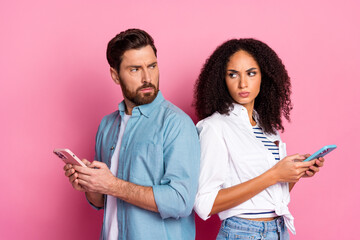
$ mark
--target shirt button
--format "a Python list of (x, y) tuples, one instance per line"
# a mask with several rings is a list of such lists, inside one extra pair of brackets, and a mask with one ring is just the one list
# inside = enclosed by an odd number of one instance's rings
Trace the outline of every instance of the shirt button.
[(114, 150), (114, 147), (112, 145), (111, 150)]

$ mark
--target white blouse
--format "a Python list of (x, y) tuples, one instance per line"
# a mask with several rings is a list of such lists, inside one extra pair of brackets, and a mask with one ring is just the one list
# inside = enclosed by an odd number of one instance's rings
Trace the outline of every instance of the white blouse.
[[(205, 220), (209, 218), (209, 214), (213, 206), (214, 202), (219, 190), (243, 183), (260, 175), (267, 171), (278, 162), (273, 155), (255, 135), (251, 126), (246, 108), (239, 104), (234, 104), (234, 108), (228, 115), (216, 113), (205, 119), (199, 122), (196, 126), (198, 130), (201, 144), (201, 155), (199, 185), (198, 191), (195, 202), (194, 208), (199, 217)], [(260, 217), (279, 216), (283, 216), (286, 224), (290, 231), (295, 234), (294, 219), (289, 211), (288, 206), (290, 199), (289, 188), (288, 183), (278, 183), (269, 187), (250, 199), (232, 208), (218, 213), (221, 220), (234, 216), (248, 218), (252, 218), (250, 214), (255, 214), (252, 216), (259, 218), (259, 214), (268, 213)], [(265, 134), (269, 141), (278, 142), (280, 159), (286, 157), (286, 145), (281, 140), (279, 134), (271, 135)]]

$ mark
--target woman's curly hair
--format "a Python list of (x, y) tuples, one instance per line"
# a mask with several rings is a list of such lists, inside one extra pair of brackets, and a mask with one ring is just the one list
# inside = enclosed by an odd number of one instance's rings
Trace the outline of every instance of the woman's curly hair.
[(231, 56), (235, 53), (241, 50), (245, 51), (251, 55), (259, 65), (262, 77), (261, 82), (260, 91), (255, 100), (254, 108), (258, 114), (258, 123), (262, 128), (265, 133), (275, 134), (276, 130), (284, 130), (281, 117), (283, 116), (290, 122), (290, 113), (292, 106), (290, 97), (291, 91), (291, 83), (286, 69), (281, 60), (273, 50), (267, 45), (261, 41), (249, 38), (250, 39), (234, 39), (227, 41), (218, 47), (206, 61), (195, 84), (194, 91), (194, 103), (197, 116), (201, 120), (217, 112), (221, 114), (228, 114), (232, 110), (234, 101), (230, 95), (225, 80), (228, 62)]

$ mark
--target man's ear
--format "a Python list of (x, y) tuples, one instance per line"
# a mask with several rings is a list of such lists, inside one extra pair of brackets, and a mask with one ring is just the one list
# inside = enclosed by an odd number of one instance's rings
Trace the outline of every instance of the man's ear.
[(110, 73), (113, 80), (116, 84), (120, 85), (120, 83), (119, 76), (117, 72), (114, 68), (110, 67)]

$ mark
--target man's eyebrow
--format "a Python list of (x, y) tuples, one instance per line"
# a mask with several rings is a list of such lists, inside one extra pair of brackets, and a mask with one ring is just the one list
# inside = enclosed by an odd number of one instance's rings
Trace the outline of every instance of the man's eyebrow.
[[(143, 66), (141, 65), (130, 65), (125, 68), (140, 68)], [(157, 61), (154, 62), (146, 66), (151, 66), (157, 64)]]
[(141, 68), (141, 65), (130, 65), (125, 68)]
[(157, 61), (154, 62), (148, 65), (149, 66), (151, 66), (157, 64)]

